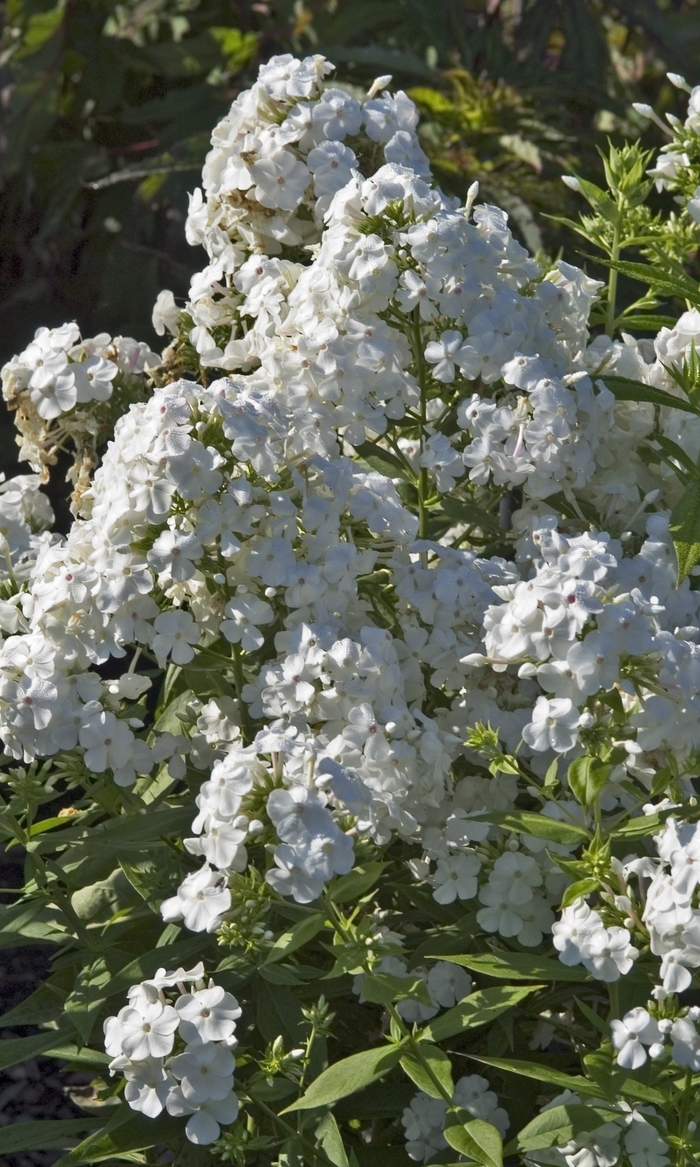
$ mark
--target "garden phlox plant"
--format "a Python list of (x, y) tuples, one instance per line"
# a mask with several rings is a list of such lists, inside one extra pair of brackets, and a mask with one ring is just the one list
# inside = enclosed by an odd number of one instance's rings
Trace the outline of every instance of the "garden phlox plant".
[[(695, 773), (700, 763), (700, 291), (681, 265), (699, 245), (693, 167), (700, 169), (700, 90), (690, 91), (688, 120), (654, 160), (635, 144), (609, 151), (606, 190), (569, 176), (593, 209), (579, 227), (608, 257), (607, 284), (565, 261), (534, 260), (512, 234), (505, 213), (471, 192), (464, 206), (437, 189), (417, 137), (416, 106), (384, 76), (365, 94), (336, 85), (324, 57), (273, 57), (217, 127), (187, 218), (187, 239), (207, 252), (184, 305), (163, 290), (152, 316), (164, 354), (125, 338), (81, 339), (76, 324), (45, 331), (3, 369), (4, 396), (17, 412), (22, 452), (37, 472), (1, 483), (0, 731), (7, 763), (3, 831), (27, 849), (27, 889), (5, 916), (7, 935), (59, 946), (48, 988), (59, 1033), (48, 1054), (98, 1067), (92, 1103), (66, 1133), (64, 1167), (130, 1155), (155, 1164), (165, 1152), (233, 1162), (361, 1167), (402, 1162), (569, 1167), (680, 1167), (697, 1159), (700, 936), (700, 820)], [(38, 478), (66, 447), (74, 449), (74, 524), (58, 537)], [(643, 298), (617, 315), (617, 275), (647, 280)], [(670, 212), (648, 210), (653, 183), (677, 192)], [(686, 300), (680, 317), (655, 313), (664, 297)], [(642, 238), (644, 263), (620, 258)]]

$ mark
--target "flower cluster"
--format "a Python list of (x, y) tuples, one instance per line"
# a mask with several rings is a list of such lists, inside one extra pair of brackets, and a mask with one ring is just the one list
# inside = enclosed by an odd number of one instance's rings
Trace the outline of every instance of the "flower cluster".
[[(663, 1117), (653, 1107), (643, 1106), (633, 1107), (624, 1103), (618, 1107), (596, 1100), (597, 1120), (593, 1118), (587, 1129), (560, 1145), (544, 1151), (530, 1151), (523, 1160), (533, 1167), (550, 1163), (553, 1167), (606, 1167), (613, 1167), (620, 1163), (629, 1163), (633, 1167), (667, 1167), (670, 1162), (670, 1149), (665, 1134)], [(580, 1106), (583, 1100), (575, 1091), (566, 1090), (546, 1104), (541, 1113), (554, 1112), (557, 1107)]]
[(218, 1138), (221, 1124), (229, 1125), (238, 1114), (238, 1101), (233, 1090), (236, 1040), (234, 1033), (241, 1010), (234, 996), (204, 977), (204, 967), (201, 963), (189, 971), (158, 969), (152, 978), (133, 986), (128, 993), (129, 1004), (104, 1022), (105, 1050), (112, 1059), (109, 1068), (111, 1074), (121, 1073), (126, 1081), (124, 1095), (130, 1107), (152, 1119), (165, 1110), (174, 1117), (187, 1116), (186, 1137), (195, 1144), (210, 1144)]
[[(448, 1107), (444, 1100), (432, 1098), (420, 1090), (404, 1110), (401, 1119), (406, 1138), (406, 1151), (412, 1160), (424, 1163), (430, 1162), (435, 1154), (448, 1148), (448, 1143), (443, 1134)], [(507, 1112), (498, 1105), (498, 1099), (495, 1093), (489, 1089), (489, 1082), (479, 1074), (462, 1076), (455, 1084), (453, 1099), (454, 1103), (474, 1118), (485, 1120), (497, 1128), (500, 1134), (504, 1135), (509, 1125)]]
[[(542, 991), (546, 1000), (522, 1018), (533, 1048), (585, 1055), (586, 1091), (553, 1099), (505, 1154), (554, 1167), (665, 1167), (680, 1135), (656, 1110), (657, 1088), (601, 1090), (599, 1066), (700, 1069), (696, 1011), (680, 1001), (700, 964), (699, 832), (695, 782), (700, 754), (700, 593), (697, 589), (700, 311), (692, 307), (650, 339), (589, 335), (601, 285), (565, 262), (538, 263), (512, 235), (505, 213), (469, 195), (464, 207), (436, 188), (416, 139), (416, 107), (381, 77), (365, 96), (333, 86), (325, 58), (273, 58), (216, 129), (186, 230), (208, 255), (182, 312), (169, 292), (160, 293), (153, 323), (174, 336), (162, 360), (123, 338), (80, 340), (76, 325), (44, 331), (3, 372), (7, 398), (61, 445), (68, 435), (85, 451), (112, 434), (95, 476), (81, 476), (76, 519), (65, 538), (47, 534), (51, 519), (35, 478), (18, 478), (0, 488), (4, 562), (0, 611), (0, 735), (7, 756), (36, 770), (44, 763), (93, 796), (99, 812), (178, 825), (162, 872), (124, 860), (120, 872), (165, 922), (164, 943), (186, 928), (204, 955), (216, 941), (235, 949), (220, 969), (253, 986), (265, 1054), (243, 1053), (246, 1096), (275, 1102), (321, 1074), (330, 1022), (325, 998), (309, 1005), (312, 980), (352, 975), (358, 1016), (386, 1005), (390, 1043), (372, 1081), (400, 1064), (420, 1091), (402, 1115), (409, 1156), (420, 1162), (481, 1137), (496, 1146), (510, 1123), (488, 1078), (475, 1073), (453, 1082), (440, 1044)], [(144, 980), (105, 1029), (112, 1070), (124, 1073), (126, 1102), (146, 1115), (187, 1116), (187, 1138), (208, 1144), (235, 1118), (233, 1035), (239, 1005), (197, 967)], [(303, 1049), (268, 1031), (267, 985), (302, 992), (281, 999), (287, 1038), (311, 1032)], [(523, 1061), (485, 1058), (484, 1066), (518, 1074)], [(471, 972), (518, 983), (473, 988)], [(297, 953), (330, 928), (308, 964)], [(72, 869), (64, 853), (41, 877)], [(334, 1141), (329, 1115), (313, 1136)], [(569, 995), (565, 978), (580, 979), (584, 997)], [(111, 921), (137, 928), (138, 912)], [(54, 446), (31, 458), (45, 468)]]
[[(49, 467), (55, 464), (59, 453), (71, 445), (74, 450), (74, 463), (68, 474), (75, 487), (74, 499), (77, 503), (89, 483), (89, 476), (97, 462), (97, 446), (105, 437), (104, 427), (111, 417), (119, 416), (129, 402), (146, 396), (149, 370), (158, 365), (161, 359), (144, 343), (129, 338), (102, 333), (92, 338), (82, 338), (75, 322), (56, 328), (40, 327), (28, 347), (4, 366), (1, 373), (3, 397), (8, 408), (15, 412), (20, 458), (27, 461), (47, 481)], [(117, 389), (116, 410), (108, 405)]]

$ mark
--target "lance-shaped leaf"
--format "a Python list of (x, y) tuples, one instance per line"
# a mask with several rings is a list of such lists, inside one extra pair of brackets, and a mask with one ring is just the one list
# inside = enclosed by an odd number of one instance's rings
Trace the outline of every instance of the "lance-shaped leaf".
[(669, 530), (673, 540), (677, 558), (677, 585), (682, 582), (700, 558), (700, 480), (694, 479), (688, 485), (683, 495), (673, 510), (670, 517)]
[(560, 821), (532, 811), (513, 810), (505, 812), (492, 812), (473, 817), (498, 825), (507, 830), (516, 831), (530, 836), (568, 845), (582, 842), (590, 839), (590, 832), (585, 828), (576, 824)]
[(65, 1147), (67, 1141), (73, 1139), (99, 1124), (102, 1120), (89, 1116), (79, 1119), (36, 1121), (22, 1121), (7, 1126), (0, 1130), (0, 1155), (10, 1155), (19, 1152), (40, 1149), (60, 1149)]
[(385, 862), (375, 861), (356, 867), (347, 874), (336, 879), (331, 885), (329, 891), (329, 899), (334, 902), (341, 903), (357, 899), (372, 888), (386, 866)]
[(303, 1096), (280, 1113), (329, 1105), (362, 1089), (388, 1072), (397, 1064), (403, 1051), (401, 1044), (391, 1047), (386, 1046), (375, 1049), (362, 1051), (330, 1066), (313, 1081)]
[[(442, 955), (439, 959), (454, 962), (480, 974), (502, 979), (552, 981), (564, 981), (585, 982), (591, 979), (590, 974), (581, 967), (564, 965), (557, 960), (525, 953), (502, 953), (455, 955)], [(488, 993), (493, 990), (483, 990)]]
[(520, 1131), (516, 1140), (506, 1148), (506, 1153), (533, 1151), (561, 1145), (568, 1142), (578, 1134), (591, 1131), (614, 1119), (616, 1112), (602, 1108), (577, 1105), (560, 1105), (545, 1111), (538, 1115)]
[(483, 1167), (503, 1167), (503, 1148), (500, 1133), (491, 1123), (480, 1119), (472, 1119), (467, 1111), (459, 1111), (450, 1113), (444, 1132), (445, 1138), (452, 1148), (465, 1155)]
[[(501, 986), (478, 991), (471, 994), (445, 1013), (431, 1021), (417, 1036), (418, 1040), (432, 1042), (441, 1041), (463, 1031), (486, 1024), (517, 1004), (542, 986), (536, 985), (525, 987)], [(460, 957), (443, 956), (439, 958), (462, 964), (464, 959)]]
[(578, 758), (569, 766), (567, 776), (570, 787), (575, 796), (584, 808), (590, 807), (604, 788), (609, 778), (611, 771), (611, 766), (603, 764), (599, 758), (587, 756)]
[(315, 913), (298, 922), (294, 927), (277, 938), (266, 959), (268, 965), (282, 960), (314, 938), (323, 929), (325, 922), (325, 917), (323, 913)]
[(554, 1085), (562, 1089), (567, 1089), (595, 1097), (602, 1097), (601, 1091), (595, 1083), (581, 1075), (569, 1075), (564, 1072), (542, 1064), (530, 1062), (518, 1059), (511, 1059), (488, 1057), (478, 1057), (474, 1055), (470, 1055), (477, 1062), (521, 1076)]
[(651, 403), (655, 405), (679, 410), (697, 415), (700, 413), (697, 407), (683, 397), (677, 397), (669, 393), (629, 378), (602, 372), (596, 380), (601, 380), (613, 394), (617, 400)]
[(0, 1042), (0, 1071), (31, 1059), (50, 1050), (60, 1042), (70, 1036), (70, 1030), (63, 1029), (59, 1031), (53, 1030), (28, 1037), (8, 1040)]
[(350, 1167), (342, 1136), (335, 1118), (332, 1112), (328, 1112), (323, 1118), (316, 1129), (316, 1139), (326, 1155), (336, 1167)]
[(420, 1056), (413, 1050), (409, 1049), (401, 1059), (401, 1066), (412, 1081), (425, 1093), (434, 1098), (444, 1098), (446, 1093), (451, 1099), (454, 1091), (451, 1062), (449, 1056), (437, 1046), (421, 1042), (419, 1048)]

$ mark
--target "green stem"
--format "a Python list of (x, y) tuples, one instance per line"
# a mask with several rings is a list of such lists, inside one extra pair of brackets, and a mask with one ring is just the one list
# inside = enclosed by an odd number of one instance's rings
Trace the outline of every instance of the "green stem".
[[(420, 320), (417, 309), (415, 309), (409, 340), (412, 348), (420, 391), (420, 417), (419, 448), (422, 456), (425, 443), (425, 434), (427, 422), (427, 407), (426, 370), (420, 328)], [(428, 471), (422, 465), (419, 470), (418, 484), (419, 538), (424, 539), (428, 538), (429, 530), (429, 513), (426, 503), (429, 493)]]
[(245, 682), (242, 660), (240, 650), (238, 645), (232, 645), (232, 653), (234, 682), (239, 705), (239, 709), (241, 720), (241, 728), (243, 736), (248, 742), (253, 738), (253, 730), (247, 706), (242, 697), (242, 692)]
[(608, 987), (610, 1006), (609, 1020), (618, 1019), (620, 1015), (619, 992), (619, 984), (616, 980), (615, 982), (609, 982)]
[(323, 1150), (317, 1147), (307, 1138), (288, 1123), (263, 1102), (256, 1098), (253, 1093), (249, 1092), (248, 1097), (251, 1103), (264, 1113), (290, 1137), (298, 1139), (304, 1147), (312, 1156), (312, 1161), (318, 1161), (326, 1167), (335, 1167), (333, 1161), (327, 1156)]
[[(616, 317), (616, 302), (618, 279), (618, 272), (612, 267), (609, 272), (607, 295), (606, 322), (605, 321), (606, 334), (613, 339)], [(619, 260), (622, 220), (622, 197), (618, 195), (618, 220), (614, 227), (613, 241), (610, 256), (611, 261), (615, 263)]]
[(387, 1007), (392, 1019), (406, 1041), (411, 1051), (423, 1068), (437, 1090), (450, 1109), (455, 1110), (457, 1109), (451, 1096), (436, 1076), (420, 1048), (420, 1044), (409, 1030), (395, 1006), (390, 1003)]

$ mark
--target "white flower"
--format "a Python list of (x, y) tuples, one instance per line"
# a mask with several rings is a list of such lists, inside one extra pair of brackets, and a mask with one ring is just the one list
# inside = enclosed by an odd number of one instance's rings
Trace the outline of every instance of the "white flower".
[(433, 1099), (421, 1091), (414, 1096), (408, 1108), (404, 1109), (401, 1120), (404, 1127), (406, 1141), (406, 1151), (409, 1157), (415, 1161), (427, 1163), (439, 1152), (448, 1146), (443, 1133), (447, 1111), (447, 1103), (441, 1099)]
[(213, 986), (209, 988), (198, 990), (193, 993), (180, 996), (175, 1007), (180, 1018), (180, 1032), (186, 1042), (215, 1042), (230, 1038), (235, 1030), (235, 1022), (241, 1015), (241, 1009), (234, 996), (219, 986)]
[(564, 908), (560, 920), (553, 925), (552, 930), (554, 947), (558, 950), (560, 960), (563, 964), (571, 966), (581, 962), (589, 937), (603, 927), (601, 917), (590, 909), (589, 905), (583, 900)]
[(321, 142), (321, 144), (310, 152), (306, 160), (308, 167), (314, 177), (314, 191), (317, 196), (332, 195), (346, 186), (351, 179), (353, 170), (358, 163), (353, 151), (338, 141)]
[(357, 134), (362, 123), (363, 111), (359, 103), (346, 92), (339, 89), (329, 88), (324, 91), (320, 100), (314, 105), (312, 113), (312, 123), (319, 127), (325, 138), (334, 141), (342, 140), (345, 136)]
[(175, 664), (182, 666), (189, 663), (195, 655), (192, 646), (198, 643), (200, 638), (200, 631), (191, 614), (180, 610), (172, 609), (157, 616), (154, 622), (155, 635), (152, 648), (162, 668), (169, 655)]
[(255, 187), (254, 196), (265, 207), (291, 211), (300, 204), (310, 180), (309, 171), (304, 163), (296, 159), (290, 150), (283, 149), (255, 163), (251, 168), (251, 173)]
[(552, 749), (559, 753), (565, 753), (572, 749), (578, 739), (577, 729), (579, 722), (579, 713), (569, 698), (560, 698), (548, 699), (541, 695), (537, 699), (533, 712), (531, 722), (524, 727), (522, 734), (524, 741), (534, 750), (540, 752)]
[(463, 999), (472, 991), (472, 979), (465, 969), (454, 963), (446, 961), (440, 961), (433, 966), (428, 973), (427, 982), (428, 990), (433, 1001), (442, 1008), (450, 1008)]
[(147, 554), (148, 563), (158, 572), (168, 571), (173, 580), (180, 582), (190, 579), (195, 571), (194, 561), (202, 556), (202, 545), (193, 533), (168, 529), (162, 531)]
[(150, 1118), (155, 1118), (163, 1111), (170, 1090), (175, 1086), (175, 1080), (172, 1075), (164, 1069), (162, 1058), (148, 1058), (123, 1067), (126, 1081), (124, 1096), (130, 1107)]
[(232, 1092), (222, 1099), (208, 1099), (199, 1103), (187, 1101), (181, 1089), (177, 1088), (168, 1095), (166, 1105), (169, 1115), (176, 1116), (191, 1115), (185, 1127), (186, 1136), (192, 1142), (199, 1145), (209, 1145), (219, 1138), (221, 1125), (228, 1125), (234, 1122), (238, 1115), (239, 1106), (237, 1096)]
[(462, 476), (464, 472), (463, 462), (461, 456), (453, 447), (448, 437), (441, 434), (437, 434), (430, 437), (425, 444), (420, 459), (420, 464), (428, 468), (435, 479), (438, 490), (442, 492), (449, 492), (454, 488), (456, 479)]
[(374, 98), (364, 103), (363, 111), (367, 134), (372, 141), (388, 142), (398, 130), (412, 131), (418, 122), (418, 112), (415, 105), (402, 90), (394, 94)]
[(446, 383), (453, 382), (455, 375), (455, 363), (459, 363), (457, 358), (463, 343), (463, 337), (461, 333), (455, 330), (447, 330), (442, 333), (439, 340), (429, 342), (425, 350), (425, 357), (429, 364), (433, 365), (432, 375), (436, 380)]
[(418, 307), (421, 319), (430, 320), (437, 314), (437, 308), (434, 302), (439, 290), (438, 280), (426, 275), (423, 279), (416, 271), (410, 269), (402, 273), (400, 280), (401, 288), (396, 294), (396, 299), (406, 314)]
[[(136, 1061), (141, 1061), (148, 1058), (161, 1058), (168, 1055), (173, 1048), (174, 1034), (179, 1022), (178, 1014), (172, 1006), (163, 1004), (158, 1000), (152, 1002), (144, 998), (136, 999), (135, 1006), (127, 1006), (121, 1010), (118, 1016), (121, 1051), (129, 1058)], [(113, 1049), (116, 1042), (115, 1035), (117, 1027), (113, 1026), (109, 1034)], [(107, 1035), (107, 1023), (105, 1023), (105, 1032)]]
[(657, 1130), (638, 1113), (634, 1113), (629, 1127), (624, 1137), (624, 1145), (630, 1161), (631, 1167), (666, 1167), (670, 1161), (669, 1147)]
[(489, 1082), (480, 1075), (469, 1075), (461, 1078), (456, 1082), (453, 1098), (455, 1102), (469, 1112), (473, 1117), (487, 1121), (496, 1127), (501, 1135), (505, 1135), (510, 1122), (506, 1111), (498, 1106), (498, 1097), (490, 1088)]
[(274, 619), (274, 611), (268, 603), (253, 595), (238, 595), (227, 602), (225, 609), (226, 618), (220, 625), (222, 633), (230, 643), (240, 643), (244, 651), (253, 652), (263, 644), (264, 637), (258, 630), (258, 625), (268, 623)]
[(278, 835), (284, 842), (297, 844), (304, 841), (311, 836), (325, 834), (332, 821), (326, 807), (326, 796), (321, 792), (305, 786), (295, 786), (290, 789), (275, 789), (270, 793), (267, 803), (267, 812), (277, 831)]
[(235, 1066), (235, 1058), (226, 1046), (207, 1040), (188, 1046), (184, 1052), (169, 1060), (168, 1067), (171, 1072), (179, 1081), (183, 1097), (190, 1104), (198, 1105), (209, 1100), (221, 1100), (229, 1095), (233, 1087), (233, 1074)]
[(529, 903), (533, 897), (533, 888), (538, 887), (543, 883), (542, 876), (536, 861), (533, 857), (518, 852), (506, 851), (496, 859), (488, 883), (506, 898), (510, 904), (522, 905)]
[(671, 1057), (676, 1064), (690, 1068), (695, 1072), (700, 1071), (700, 1037), (692, 1021), (686, 1018), (675, 1020), (671, 1029), (671, 1039), (673, 1043), (671, 1050)]
[(582, 959), (582, 963), (596, 978), (605, 982), (612, 982), (629, 972), (639, 953), (632, 945), (629, 934), (624, 927), (613, 926), (608, 929), (602, 928), (588, 937)]
[(100, 773), (109, 767), (117, 770), (127, 765), (133, 756), (134, 735), (124, 721), (120, 720), (112, 712), (98, 711), (91, 715), (79, 731), (79, 743), (85, 748), (84, 761), (89, 770)]
[(266, 873), (265, 879), (275, 891), (284, 896), (292, 896), (296, 902), (304, 904), (310, 903), (322, 894), (324, 886), (323, 878), (314, 878), (307, 872), (304, 853), (287, 844), (283, 843), (273, 849), (272, 854), (276, 867)]
[(477, 876), (481, 868), (481, 862), (475, 854), (458, 854), (447, 858), (438, 858), (437, 863), (437, 869), (433, 876), (433, 883), (435, 888), (433, 895), (437, 902), (444, 904), (452, 903), (456, 899), (464, 900), (473, 898), (477, 892)]
[(626, 1013), (621, 1021), (615, 1019), (611, 1022), (612, 1042), (617, 1052), (616, 1062), (625, 1069), (638, 1069), (645, 1063), (647, 1055), (644, 1047), (661, 1041), (661, 1034), (655, 1021), (644, 1008), (638, 1007)]
[(82, 362), (72, 365), (70, 370), (74, 377), (78, 402), (85, 403), (91, 400), (105, 401), (110, 398), (113, 390), (112, 382), (119, 371), (115, 363), (100, 356), (93, 356)]
[(157, 335), (163, 336), (167, 330), (173, 335), (177, 334), (180, 316), (180, 312), (175, 302), (173, 294), (170, 290), (163, 290), (158, 295), (152, 313), (152, 324)]
[(166, 922), (184, 920), (185, 926), (192, 931), (214, 931), (219, 925), (223, 913), (229, 910), (231, 903), (231, 897), (223, 876), (205, 864), (200, 870), (185, 877), (176, 895), (164, 901), (161, 907), (161, 914)]

